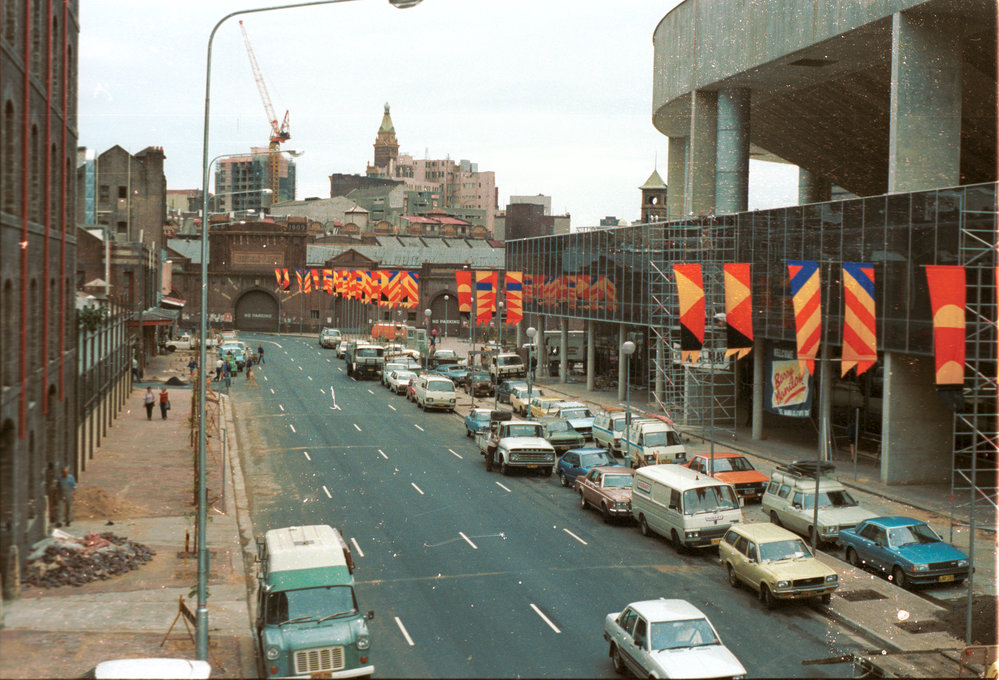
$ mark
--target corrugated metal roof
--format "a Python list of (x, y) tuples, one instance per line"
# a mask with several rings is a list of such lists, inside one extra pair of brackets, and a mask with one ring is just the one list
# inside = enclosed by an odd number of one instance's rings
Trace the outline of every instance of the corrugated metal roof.
[(419, 268), (425, 262), (436, 264), (463, 262), (467, 261), (473, 267), (503, 269), (505, 252), (503, 248), (493, 248), (483, 241), (471, 241), (477, 247), (469, 247), (466, 242), (453, 240), (447, 242), (442, 239), (428, 239), (427, 245), (422, 245), (420, 240), (413, 237), (392, 237), (380, 240), (381, 245), (337, 244), (307, 246), (307, 266), (312, 267), (322, 266), (326, 261), (352, 249), (364, 256), (380, 263), (381, 267)]
[(191, 260), (192, 264), (201, 264), (201, 243), (200, 239), (168, 239), (167, 243), (168, 247), (184, 257)]

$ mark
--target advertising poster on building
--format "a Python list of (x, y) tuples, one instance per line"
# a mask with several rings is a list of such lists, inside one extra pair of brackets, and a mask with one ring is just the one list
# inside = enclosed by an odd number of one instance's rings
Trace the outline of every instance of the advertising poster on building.
[(792, 417), (808, 417), (811, 409), (811, 377), (807, 369), (799, 364), (793, 347), (783, 347), (770, 345), (766, 356), (765, 379), (764, 389), (765, 395), (765, 409), (771, 413)]

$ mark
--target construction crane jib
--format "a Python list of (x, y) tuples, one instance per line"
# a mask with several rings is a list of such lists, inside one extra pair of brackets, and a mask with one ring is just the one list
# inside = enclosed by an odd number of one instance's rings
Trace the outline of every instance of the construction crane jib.
[(269, 141), (269, 166), (268, 170), (272, 201), (280, 201), (280, 144), (290, 139), (289, 122), (289, 113), (286, 109), (282, 122), (279, 124), (261, 71), (247, 33), (242, 21), (238, 21), (241, 30), (253, 73), (260, 96), (263, 102), (271, 129)]

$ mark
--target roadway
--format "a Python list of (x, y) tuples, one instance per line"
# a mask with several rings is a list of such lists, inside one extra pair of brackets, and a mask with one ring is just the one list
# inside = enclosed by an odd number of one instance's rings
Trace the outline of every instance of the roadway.
[(338, 527), (354, 548), (358, 598), (362, 609), (376, 611), (370, 624), (375, 675), (393, 677), (590, 677), (615, 675), (602, 636), (603, 617), (635, 600), (663, 597), (687, 599), (706, 613), (751, 676), (809, 676), (851, 673), (850, 665), (802, 667), (802, 661), (871, 647), (809, 605), (785, 605), (770, 613), (747, 590), (729, 588), (715, 552), (677, 555), (664, 540), (644, 538), (633, 526), (606, 525), (595, 511), (581, 511), (575, 495), (560, 487), (555, 477), (488, 474), (459, 417), (439, 412), (425, 412), (375, 382), (347, 379), (342, 362), (310, 338), (240, 334), (251, 347), (264, 343), (266, 363), (255, 372), (259, 389), (250, 389), (240, 376), (232, 387), (239, 445), (255, 535), (280, 526), (325, 523)]

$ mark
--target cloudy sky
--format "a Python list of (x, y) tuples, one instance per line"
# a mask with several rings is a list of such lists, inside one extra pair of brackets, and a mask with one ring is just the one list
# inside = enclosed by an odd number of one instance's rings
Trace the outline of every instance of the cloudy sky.
[[(679, 0), (425, 0), (415, 8), (398, 11), (385, 0), (359, 0), (342, 4), (252, 14), (228, 20), (218, 30), (213, 46), (210, 141), (210, 157), (267, 145), (270, 130), (237, 21), (242, 17), (279, 118), (289, 110), (291, 138), (283, 147), (306, 152), (298, 160), (298, 198), (329, 195), (330, 173), (362, 173), (373, 156), (373, 145), (385, 102), (389, 102), (401, 152), (418, 157), (468, 159), (495, 173), (501, 209), (512, 195), (543, 193), (552, 197), (553, 212), (570, 212), (573, 227), (594, 225), (606, 214), (630, 221), (638, 218), (641, 185), (656, 165), (666, 181), (667, 140), (651, 126), (652, 30)], [(134, 153), (150, 145), (165, 148), (168, 189), (200, 188), (207, 41), (213, 25), (229, 12), (268, 5), (264, 2), (88, 0), (81, 3), (79, 112), (80, 144), (101, 152), (116, 143)], [(796, 202), (796, 169), (752, 163), (749, 208), (763, 208)]]

